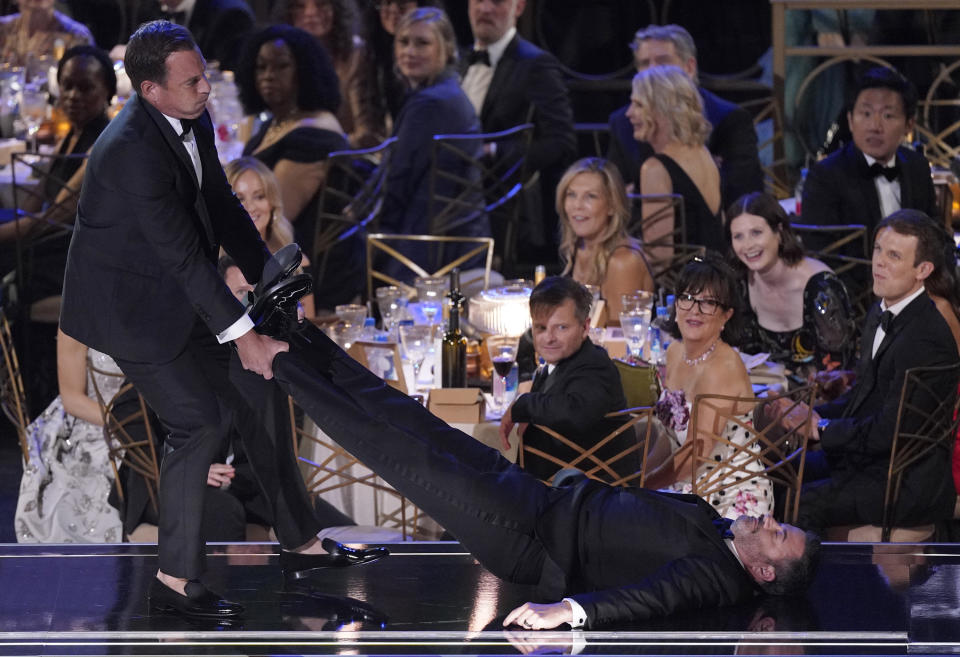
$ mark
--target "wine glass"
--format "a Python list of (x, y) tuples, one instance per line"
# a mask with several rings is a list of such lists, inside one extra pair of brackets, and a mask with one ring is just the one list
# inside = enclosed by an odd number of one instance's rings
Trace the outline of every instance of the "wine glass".
[(651, 316), (649, 308), (642, 308), (620, 313), (620, 325), (627, 343), (628, 349), (628, 355), (632, 358), (641, 359), (644, 344), (648, 330)]
[(499, 386), (494, 385), (494, 402), (498, 411), (503, 411), (505, 403), (506, 380), (516, 360), (519, 341), (519, 336), (501, 335), (486, 337), (486, 342), (488, 353), (495, 371), (495, 375), (500, 377)]
[(37, 134), (46, 114), (47, 98), (46, 94), (38, 84), (26, 84), (22, 90), (20, 104), (20, 115), (27, 127), (28, 141), (33, 141), (33, 151), (38, 152)]
[(401, 312), (402, 310), (400, 300), (402, 293), (400, 289), (396, 286), (384, 286), (376, 289), (376, 297), (378, 306), (383, 323), (383, 329), (392, 334), (394, 326), (401, 318)]
[(653, 305), (653, 294), (648, 291), (639, 290), (634, 292), (621, 295), (621, 312), (633, 312), (645, 309), (649, 312)]
[(434, 324), (438, 315), (442, 314), (443, 302), (443, 298), (448, 290), (448, 279), (440, 278), (418, 277), (415, 281), (415, 285), (422, 313), (426, 319), (428, 324)]
[(364, 322), (367, 312), (366, 306), (355, 304), (342, 304), (335, 306), (335, 313), (341, 322), (345, 324), (345, 331), (346, 343), (343, 349), (349, 349), (351, 345), (359, 339), (363, 329)]
[(406, 354), (412, 365), (414, 376), (414, 389), (419, 391), (419, 374), (432, 340), (433, 327), (429, 325), (404, 324), (399, 325), (400, 339)]

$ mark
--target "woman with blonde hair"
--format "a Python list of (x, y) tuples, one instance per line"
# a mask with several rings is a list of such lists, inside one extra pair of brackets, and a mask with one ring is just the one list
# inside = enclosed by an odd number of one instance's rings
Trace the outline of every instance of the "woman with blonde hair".
[(608, 322), (617, 323), (621, 306), (621, 295), (639, 290), (653, 290), (653, 280), (639, 241), (629, 236), (626, 229), (629, 216), (629, 206), (623, 181), (616, 167), (607, 160), (600, 158), (583, 158), (569, 167), (557, 185), (556, 206), (561, 225), (560, 256), (565, 265), (563, 272), (582, 284), (598, 286), (606, 302)]
[[(684, 202), (686, 229), (686, 242), (721, 251), (724, 245), (721, 212), (720, 176), (718, 168), (705, 144), (711, 128), (704, 116), (702, 99), (694, 83), (684, 71), (675, 66), (654, 66), (634, 76), (631, 100), (627, 115), (634, 129), (634, 137), (651, 145), (655, 154), (644, 162), (640, 172), (639, 189), (643, 195), (662, 195), (679, 194)], [(675, 231), (676, 219), (674, 207), (671, 203), (646, 201), (643, 205), (644, 233), (645, 244), (658, 246), (652, 251), (657, 263), (668, 262), (673, 255), (671, 234)]]

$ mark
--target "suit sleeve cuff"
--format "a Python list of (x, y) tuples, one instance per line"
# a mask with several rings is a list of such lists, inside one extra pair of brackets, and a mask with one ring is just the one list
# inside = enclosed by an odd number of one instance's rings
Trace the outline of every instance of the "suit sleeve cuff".
[(226, 329), (217, 335), (217, 339), (220, 344), (235, 340), (245, 334), (255, 326), (252, 320), (245, 312), (239, 319)]
[(570, 605), (572, 612), (572, 621), (570, 622), (571, 628), (576, 629), (584, 627), (587, 619), (585, 611), (581, 605), (572, 598), (563, 598), (563, 601), (568, 603)]

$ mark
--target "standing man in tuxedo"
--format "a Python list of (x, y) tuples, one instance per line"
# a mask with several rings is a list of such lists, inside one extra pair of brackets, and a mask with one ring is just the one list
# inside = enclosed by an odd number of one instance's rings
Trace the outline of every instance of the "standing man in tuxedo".
[[(517, 422), (525, 446), (532, 447), (568, 462), (576, 456), (575, 452), (535, 425), (547, 426), (587, 450), (618, 427), (623, 419), (604, 418), (607, 413), (625, 408), (626, 402), (619, 373), (604, 349), (592, 343), (588, 337), (592, 296), (582, 285), (571, 278), (558, 276), (545, 278), (533, 291), (530, 298), (534, 349), (546, 362), (536, 375), (530, 392), (520, 395), (505, 413), (500, 423), (500, 433), (505, 449), (509, 449), (509, 434)], [(557, 464), (534, 454), (525, 454), (524, 469), (542, 480), (548, 480), (561, 468)], [(635, 438), (633, 431), (626, 431), (597, 452), (598, 458), (610, 458), (628, 447)], [(636, 457), (627, 457), (615, 463), (614, 468), (622, 477), (640, 469)], [(593, 463), (586, 459), (580, 465), (586, 470)]]
[[(861, 342), (862, 353), (855, 384), (845, 398), (818, 407), (821, 450), (808, 455), (808, 466), (813, 472), (829, 470), (829, 478), (806, 486), (800, 501), (799, 526), (815, 530), (838, 525), (882, 523), (882, 509), (892, 441), (906, 371), (913, 367), (950, 365), (959, 362), (957, 347), (947, 323), (925, 291), (924, 282), (938, 267), (954, 266), (944, 256), (953, 243), (929, 217), (916, 210), (900, 210), (881, 221), (876, 234), (872, 260), (873, 288), (880, 301), (868, 314)], [(950, 457), (945, 449), (913, 464), (904, 474), (893, 520), (894, 524), (919, 525), (950, 517), (956, 497), (950, 471)], [(956, 376), (946, 374), (926, 383), (935, 391), (957, 390)], [(922, 394), (912, 403), (933, 412), (934, 399)]]
[[(713, 127), (706, 145), (718, 164), (721, 180), (722, 207), (726, 207), (742, 195), (751, 192), (763, 190), (763, 174), (759, 159), (756, 133), (749, 113), (742, 108), (717, 96), (704, 88), (698, 87), (704, 102), (704, 115)], [(637, 31), (631, 46), (637, 71), (641, 72), (652, 66), (671, 65), (682, 69), (696, 84), (697, 80), (697, 55), (695, 43), (687, 30), (680, 26), (671, 24), (663, 26), (651, 25)], [(611, 137), (608, 158), (620, 168), (624, 180), (635, 185), (639, 179), (640, 165), (654, 153), (650, 144), (635, 140), (633, 127), (626, 115), (629, 104), (611, 113), (609, 120)]]
[(872, 235), (881, 219), (900, 209), (915, 209), (936, 217), (935, 198), (929, 164), (923, 155), (901, 145), (908, 133), (913, 130), (918, 98), (915, 86), (893, 69), (879, 67), (870, 70), (861, 77), (853, 93), (853, 102), (847, 118), (853, 141), (810, 168), (804, 187), (802, 201), (802, 223), (823, 225), (863, 224)]
[(250, 281), (258, 281), (269, 254), (247, 213), (232, 193), (218, 160), (210, 116), (205, 107), (210, 90), (204, 59), (187, 29), (164, 20), (143, 24), (130, 39), (124, 62), (136, 93), (98, 139), (89, 160), (67, 262), (61, 316), (61, 330), (85, 344), (111, 355), (163, 422), (167, 432), (159, 488), (159, 570), (150, 590), (151, 608), (201, 616), (228, 617), (242, 613), (242, 608), (208, 591), (198, 579), (205, 570), (205, 548), (201, 525), (207, 472), (231, 422), (242, 429), (241, 439), (273, 514), (285, 574), (310, 568), (318, 559), (317, 523), (294, 458), (284, 396), (270, 380), (273, 358), (289, 346), (253, 331), (253, 322), (217, 272), (216, 261), (221, 244)]
[(535, 128), (526, 163), (528, 175), (540, 172), (539, 197), (533, 189), (528, 197), (541, 205), (542, 226), (535, 226), (536, 217), (526, 216), (527, 226), (520, 236), (523, 252), (529, 253), (528, 247), (534, 247), (537, 256), (555, 261), (557, 257), (556, 215), (554, 198), (556, 186), (566, 167), (576, 158), (576, 145), (571, 104), (559, 63), (553, 55), (538, 48), (517, 34), (516, 22), (524, 10), (526, 0), (469, 0), (468, 9), (475, 47), (464, 59), (466, 67), (462, 72), (461, 86), (476, 109), (484, 132), (502, 131), (530, 121)]

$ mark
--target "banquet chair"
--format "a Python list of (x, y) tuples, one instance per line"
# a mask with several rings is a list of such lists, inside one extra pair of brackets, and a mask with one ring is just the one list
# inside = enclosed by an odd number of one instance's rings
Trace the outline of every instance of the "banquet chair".
[[(917, 464), (928, 459), (941, 459), (949, 464), (960, 421), (960, 396), (956, 382), (960, 376), (960, 364), (942, 366), (917, 367), (907, 370), (898, 405), (897, 420), (892, 439), (888, 470), (885, 485), (880, 525), (845, 526), (828, 528), (826, 534), (829, 540), (864, 542), (922, 542), (930, 539), (936, 531), (935, 524), (915, 525), (898, 524), (897, 509), (904, 477)], [(944, 380), (954, 381), (954, 385), (944, 385)]]
[[(694, 401), (689, 423), (688, 438), (681, 450), (688, 449), (693, 493), (707, 499), (714, 495), (723, 495), (740, 485), (743, 480), (765, 479), (773, 485), (775, 499), (782, 502), (781, 520), (791, 523), (796, 522), (808, 441), (808, 429), (812, 420), (816, 386), (808, 386), (771, 398), (738, 397), (723, 395), (698, 395)], [(744, 444), (737, 444), (724, 435), (728, 425), (743, 428), (748, 437)], [(706, 412), (716, 413), (712, 429), (698, 430), (700, 417)], [(711, 450), (707, 450), (707, 444), (730, 449), (730, 455), (717, 459)], [(771, 402), (782, 399), (789, 400), (789, 404), (783, 412)], [(789, 414), (793, 428), (786, 431), (780, 421)], [(677, 454), (682, 460), (686, 455)]]
[(29, 463), (29, 448), (27, 434), (27, 428), (29, 421), (25, 390), (9, 324), (4, 310), (0, 308), (0, 347), (3, 357), (3, 366), (0, 370), (0, 404), (4, 414), (14, 426), (20, 443), (24, 464)]
[[(526, 160), (534, 129), (533, 123), (525, 123), (500, 132), (472, 134), (439, 134), (432, 137), (429, 176), (430, 194), (427, 211), (428, 231), (431, 235), (457, 235), (462, 233), (461, 228), (485, 216), (489, 218), (491, 229), (497, 245), (497, 255), (501, 262), (508, 264), (516, 261), (516, 245), (521, 207), (521, 193), (529, 181)], [(483, 155), (484, 149), (494, 149), (495, 156)], [(461, 175), (464, 170), (471, 171), (473, 175)]]
[(313, 266), (315, 279), (318, 283), (323, 279), (331, 251), (352, 240), (361, 240), (368, 231), (376, 231), (384, 197), (385, 182), (388, 176), (392, 151), (397, 138), (390, 138), (374, 148), (331, 152), (327, 157), (325, 182), (320, 191), (313, 243), (312, 253), (307, 254)]
[[(704, 247), (688, 243), (684, 197), (679, 194), (651, 195), (637, 194), (628, 194), (631, 214), (627, 232), (641, 241), (646, 258), (650, 265), (657, 286), (672, 290), (680, 272), (687, 263), (697, 256), (703, 254)], [(644, 238), (661, 223), (665, 221), (672, 215), (674, 223), (673, 230), (652, 241)], [(644, 203), (660, 206), (657, 212), (648, 217), (643, 218), (642, 209)]]
[(872, 270), (870, 244), (871, 237), (865, 225), (814, 225), (794, 223), (791, 226), (803, 242), (809, 255), (825, 263), (839, 276), (846, 286), (854, 311), (854, 318), (857, 326), (861, 325), (874, 299), (872, 285)]
[[(614, 486), (632, 486), (643, 487), (647, 473), (647, 461), (652, 447), (653, 407), (635, 407), (609, 413), (603, 417), (623, 419), (622, 424), (589, 447), (584, 447), (548, 427), (537, 424), (535, 426), (575, 453), (571, 458), (563, 458), (526, 444), (520, 435), (518, 451), (518, 464), (523, 467), (527, 455), (534, 455), (556, 466), (558, 470), (573, 469), (582, 471), (588, 478), (602, 481)], [(597, 452), (626, 432), (632, 433), (635, 439), (614, 454), (601, 458)], [(640, 468), (625, 467), (627, 456), (640, 459)]]
[[(400, 269), (414, 277), (445, 277), (455, 268), (459, 268), (481, 254), (484, 260), (481, 290), (489, 286), (494, 250), (494, 239), (487, 237), (464, 237), (373, 233), (366, 236), (367, 298), (374, 299), (374, 288), (377, 284), (398, 286), (411, 296), (415, 293), (415, 289), (397, 277), (385, 272), (384, 267), (390, 263), (398, 263)], [(405, 245), (416, 244), (426, 247), (426, 262), (416, 262), (401, 251)], [(461, 276), (461, 289), (475, 287), (480, 281)], [(457, 256), (450, 256), (448, 246), (458, 246)], [(445, 256), (452, 259), (444, 260)]]
[(429, 518), (377, 475), (327, 436), (304, 415), (302, 427), (296, 421), (301, 414), (299, 407), (291, 396), (288, 401), (295, 455), (300, 465), (307, 491), (314, 498), (333, 492), (340, 492), (357, 504), (369, 503), (373, 510), (373, 526), (351, 527), (340, 539), (352, 542), (373, 542), (394, 540), (395, 532), (385, 530), (392, 529), (399, 531), (401, 540), (415, 540), (427, 534), (428, 530), (424, 526)]

